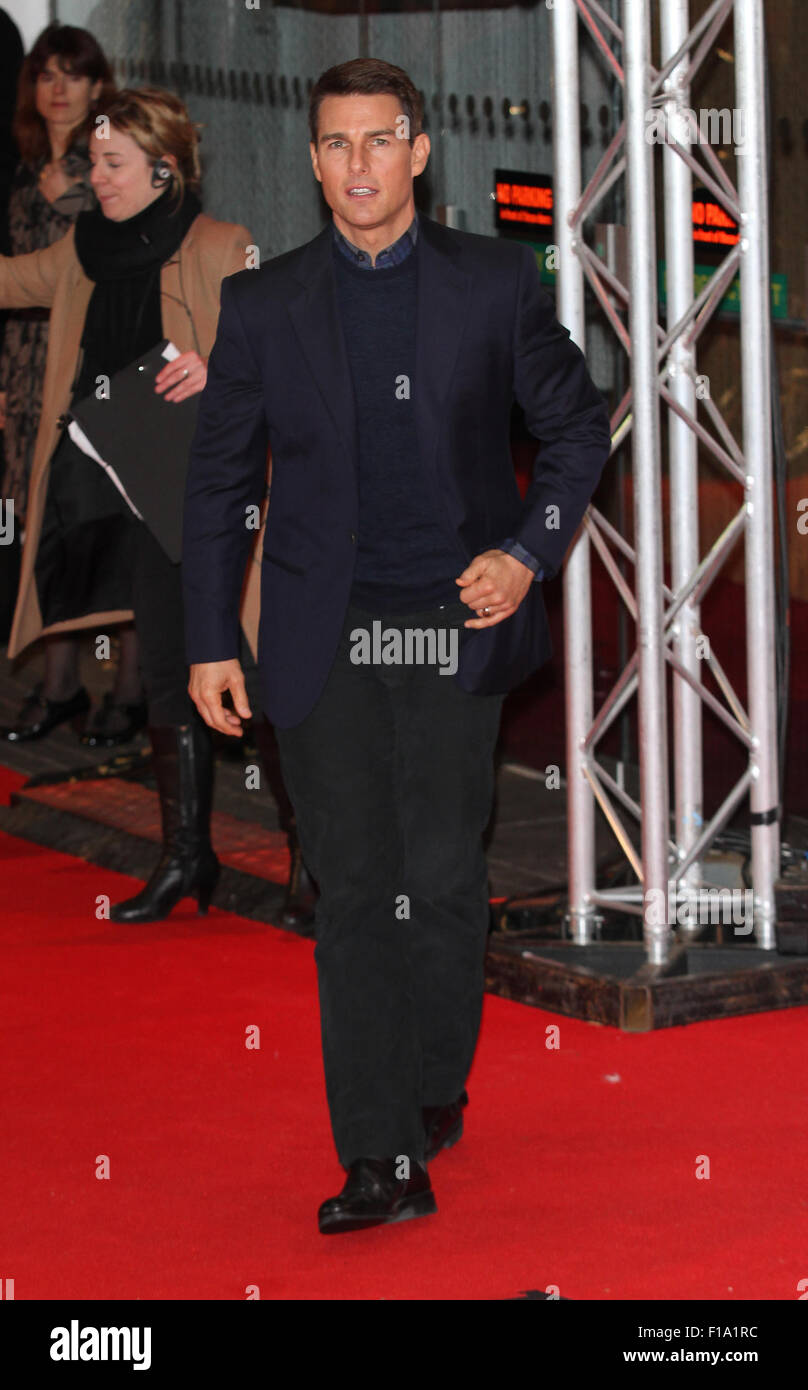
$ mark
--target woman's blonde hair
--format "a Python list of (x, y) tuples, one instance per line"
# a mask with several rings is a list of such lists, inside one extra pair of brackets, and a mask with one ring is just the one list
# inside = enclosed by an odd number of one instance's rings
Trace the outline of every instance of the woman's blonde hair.
[(136, 89), (122, 89), (113, 96), (103, 112), (114, 129), (131, 137), (153, 165), (170, 154), (176, 159), (176, 171), (172, 170), (172, 184), (180, 202), (186, 189), (198, 190), (201, 180), (198, 128), (191, 120), (185, 104), (172, 92), (158, 88), (144, 87)]

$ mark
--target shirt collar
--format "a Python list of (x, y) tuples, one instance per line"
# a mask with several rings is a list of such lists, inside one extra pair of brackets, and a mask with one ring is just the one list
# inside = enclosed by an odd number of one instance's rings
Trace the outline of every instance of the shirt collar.
[(370, 269), (388, 268), (400, 264), (405, 259), (416, 244), (418, 231), (418, 217), (417, 212), (410, 225), (394, 243), (377, 254), (375, 264), (371, 261), (369, 253), (357, 247), (332, 223), (333, 235), (337, 246), (352, 263), (361, 268)]

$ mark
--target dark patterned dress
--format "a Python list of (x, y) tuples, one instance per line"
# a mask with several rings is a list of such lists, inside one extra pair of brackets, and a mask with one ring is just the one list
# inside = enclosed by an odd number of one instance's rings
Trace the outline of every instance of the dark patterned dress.
[[(14, 499), (16, 516), (24, 517), (36, 436), (39, 423), (47, 350), (50, 311), (47, 307), (13, 311), (8, 313), (0, 362), (0, 391), (6, 391), (6, 425), (3, 438), (5, 467), (0, 497)], [(52, 204), (39, 190), (39, 175), (45, 160), (34, 166), (20, 163), (13, 182), (9, 205), (9, 225), (12, 254), (17, 255), (45, 248), (65, 235), (81, 211), (94, 207), (96, 199), (89, 182), (90, 161), (86, 147), (75, 147), (62, 159), (62, 167), (68, 179), (79, 180)]]

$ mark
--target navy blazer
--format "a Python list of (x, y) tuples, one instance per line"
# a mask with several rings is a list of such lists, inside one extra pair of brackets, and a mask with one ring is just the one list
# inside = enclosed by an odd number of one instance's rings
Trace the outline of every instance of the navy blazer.
[[(349, 600), (355, 562), (358, 519), (357, 438), (353, 387), (339, 319), (330, 224), (308, 244), (222, 281), (220, 315), (189, 462), (183, 525), (183, 573), (187, 661), (198, 663), (238, 657), (239, 600), (251, 535), (246, 510), (264, 499), (267, 446), (272, 451), (272, 479), (263, 552), (258, 660), (264, 710), (281, 729), (297, 725), (315, 705), (333, 663)], [(423, 466), (436, 472), (447, 519), (469, 561), (510, 535), (539, 559), (546, 578), (557, 573), (611, 451), (608, 413), (580, 351), (555, 316), (552, 299), (541, 287), (534, 253), (526, 245), (449, 229), (419, 214), (416, 364), (411, 390)], [(465, 630), (454, 678), (467, 692), (506, 692), (549, 658), (551, 649), (541, 583), (535, 581), (515, 614), (489, 629)], [(531, 485), (524, 501), (516, 482), (508, 437), (514, 397), (523, 407), (528, 427), (540, 443)]]

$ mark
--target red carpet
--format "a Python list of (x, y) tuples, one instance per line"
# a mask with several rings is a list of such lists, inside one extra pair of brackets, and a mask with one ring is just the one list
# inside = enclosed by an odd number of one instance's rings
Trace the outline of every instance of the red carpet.
[[(15, 1278), (16, 1299), (244, 1299), (255, 1284), (262, 1299), (506, 1299), (555, 1284), (570, 1299), (795, 1299), (808, 1245), (808, 1191), (805, 1167), (805, 1009), (631, 1036), (487, 997), (463, 1141), (431, 1165), (439, 1215), (385, 1229), (325, 1239), (316, 1229), (316, 1207), (344, 1178), (333, 1154), (321, 1070), (312, 943), (214, 910), (206, 925), (187, 902), (170, 921), (147, 928), (116, 928), (95, 917), (97, 895), (121, 896), (129, 879), (1, 835), (3, 988), (3, 1276)], [(560, 1049), (545, 1048), (546, 1028), (560, 1026)], [(260, 1027), (260, 1050), (245, 1048), (246, 1029)], [(695, 1178), (700, 1154), (709, 1158), (710, 1179)], [(104, 1155), (110, 1178), (95, 1177)]]

